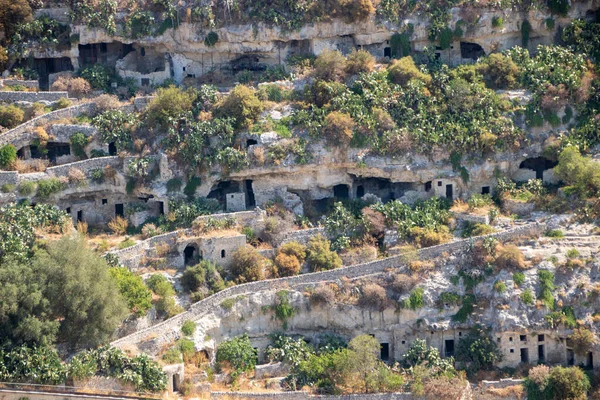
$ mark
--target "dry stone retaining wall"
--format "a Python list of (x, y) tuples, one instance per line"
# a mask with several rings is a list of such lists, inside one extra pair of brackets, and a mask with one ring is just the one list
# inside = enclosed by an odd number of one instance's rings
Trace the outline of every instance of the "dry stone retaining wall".
[[(189, 310), (154, 326), (148, 328), (117, 340), (112, 343), (113, 346), (122, 347), (129, 345), (134, 345), (149, 338), (161, 343), (168, 343), (179, 338), (181, 325), (187, 320), (195, 321), (219, 305), (225, 299), (245, 294), (277, 289), (283, 287), (300, 288), (317, 285), (322, 282), (333, 281), (346, 277), (350, 279), (380, 273), (392, 268), (399, 268), (404, 266), (403, 256), (399, 255), (366, 263), (323, 272), (310, 273), (291, 277), (260, 281), (239, 285), (226, 289), (190, 306)], [(509, 230), (422, 249), (418, 251), (418, 259), (427, 259), (434, 258), (446, 253), (455, 253), (468, 250), (476, 241), (484, 237), (492, 237), (501, 242), (507, 241), (521, 237), (541, 234), (545, 229), (545, 224), (539, 223), (526, 224)]]
[(0, 91), (0, 101), (5, 102), (10, 102), (10, 103), (22, 101), (25, 102), (29, 102), (48, 101), (53, 102), (58, 100), (61, 98), (68, 98), (68, 93), (59, 91), (55, 92), (31, 92), (9, 91)]
[(87, 174), (92, 170), (97, 169), (102, 169), (107, 166), (110, 166), (116, 169), (121, 168), (122, 162), (121, 158), (117, 156), (108, 156), (106, 157), (102, 157), (89, 159), (63, 165), (47, 168), (46, 173), (53, 176), (64, 176), (68, 175), (68, 171), (73, 168), (77, 168)]
[(87, 103), (83, 104), (54, 111), (49, 113), (32, 119), (0, 135), (0, 147), (10, 143), (18, 149), (30, 143), (34, 138), (33, 128), (38, 125), (44, 124), (56, 120), (75, 117), (85, 113), (92, 113), (95, 109), (95, 103)]
[(23, 86), (29, 88), (39, 89), (39, 81), (37, 80), (29, 80), (7, 79), (3, 79), (5, 80), (0, 80), (0, 87), (7, 86)]
[(211, 392), (210, 397), (212, 399), (230, 399), (259, 400), (266, 399), (289, 400), (312, 399), (335, 400), (359, 400), (363, 399), (374, 400), (411, 400), (416, 398), (410, 393), (390, 393), (368, 394), (340, 395), (312, 395), (306, 392), (276, 392), (266, 393), (244, 392)]

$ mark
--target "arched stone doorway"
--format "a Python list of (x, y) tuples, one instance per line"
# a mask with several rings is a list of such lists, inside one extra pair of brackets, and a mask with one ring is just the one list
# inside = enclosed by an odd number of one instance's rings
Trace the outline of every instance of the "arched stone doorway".
[(183, 252), (184, 260), (184, 264), (185, 266), (197, 264), (200, 258), (199, 255), (199, 251), (197, 245), (193, 243), (189, 243), (185, 248)]

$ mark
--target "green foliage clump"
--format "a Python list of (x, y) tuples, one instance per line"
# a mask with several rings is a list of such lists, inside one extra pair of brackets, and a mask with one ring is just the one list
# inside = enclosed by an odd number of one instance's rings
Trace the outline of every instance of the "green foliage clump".
[(184, 335), (189, 336), (193, 335), (196, 329), (196, 323), (190, 320), (186, 320), (183, 324), (181, 330)]
[(214, 47), (218, 41), (219, 38), (217, 33), (213, 31), (210, 31), (206, 36), (204, 40), (205, 45), (208, 47)]
[[(562, 31), (562, 39), (570, 48), (579, 53), (587, 54), (596, 61), (600, 59), (600, 23), (588, 22), (582, 19), (578, 19), (570, 22)], [(551, 29), (555, 26), (549, 27), (547, 28)]]
[(548, 0), (548, 7), (553, 14), (556, 14), (560, 16), (566, 16), (570, 7), (570, 1), (568, 0)]
[(416, 310), (424, 306), (424, 298), (423, 300), (424, 288), (418, 287), (412, 291), (408, 298), (404, 302), (403, 306), (412, 310)]
[(38, 181), (37, 186), (37, 195), (41, 198), (46, 198), (53, 194), (61, 191), (66, 188), (66, 184), (62, 182), (59, 178), (50, 178), (48, 179), (43, 179)]
[(195, 266), (186, 268), (180, 279), (183, 289), (192, 293), (197, 292), (201, 289), (205, 288), (208, 289), (208, 294), (213, 294), (225, 289), (225, 283), (218, 270), (216, 265), (207, 260), (203, 260)]
[(38, 384), (58, 385), (64, 383), (67, 376), (67, 368), (62, 362), (55, 349), (48, 346), (33, 346), (29, 347), (24, 345), (10, 349), (0, 349), (0, 379), (6, 382), (24, 382)]
[(514, 284), (520, 287), (525, 281), (525, 274), (522, 272), (514, 272), (512, 276)]
[(214, 113), (217, 118), (234, 118), (234, 127), (239, 129), (251, 127), (258, 118), (263, 110), (263, 104), (257, 96), (254, 89), (244, 85), (237, 85), (223, 100), (216, 104)]
[(548, 230), (545, 232), (545, 236), (553, 238), (562, 238), (564, 237), (564, 233), (562, 230), (558, 229), (550, 229), (552, 230)]
[(492, 26), (495, 28), (501, 28), (503, 25), (503, 18), (498, 16), (494, 16), (492, 19)]
[(364, 50), (353, 51), (353, 52), (347, 56), (346, 62), (345, 71), (348, 75), (355, 75), (361, 73), (368, 73), (372, 71), (374, 67), (375, 63), (375, 59), (368, 51)]
[(590, 390), (591, 385), (588, 377), (580, 367), (563, 367), (559, 366), (551, 368), (541, 365), (530, 370), (529, 375), (523, 384), (527, 394), (527, 398), (531, 400), (564, 399), (582, 400), (587, 398), (586, 393)]
[(154, 97), (150, 102), (145, 112), (146, 121), (149, 126), (159, 126), (165, 129), (171, 124), (173, 120), (188, 112), (192, 111), (193, 105), (196, 98), (195, 92), (191, 89), (183, 90), (175, 86), (170, 86), (165, 88), (159, 88)]
[(457, 313), (453, 317), (452, 315), (452, 320), (462, 323), (466, 322), (471, 314), (472, 314), (474, 310), (475, 300), (476, 300), (475, 296), (471, 294), (466, 294), (468, 295), (463, 296), (461, 306)]
[(456, 372), (454, 368), (454, 357), (441, 358), (440, 354), (438, 349), (427, 345), (426, 341), (421, 339), (415, 339), (412, 343), (407, 353), (402, 356), (402, 363), (405, 368), (413, 368), (417, 366), (425, 366), (433, 376), (442, 375), (454, 375)]
[(330, 242), (323, 235), (316, 235), (318, 236), (311, 237), (306, 251), (306, 261), (311, 272), (316, 272), (334, 269), (342, 266), (342, 262), (341, 259), (336, 252), (332, 251)]
[(314, 68), (313, 75), (317, 80), (330, 81), (339, 81), (343, 79), (345, 75), (346, 63), (345, 57), (337, 50), (325, 50), (317, 57), (314, 63)]
[(23, 122), (24, 118), (24, 111), (20, 108), (12, 104), (7, 105), (0, 105), (0, 126), (6, 128), (11, 129)]
[(69, 15), (72, 22), (85, 24), (90, 28), (101, 28), (105, 30), (107, 34), (112, 35), (116, 34), (116, 24), (115, 20), (118, 4), (116, 0), (81, 0), (73, 3)]
[(502, 360), (502, 354), (498, 348), (496, 341), (492, 339), (486, 331), (479, 327), (476, 327), (464, 337), (460, 339), (456, 347), (456, 360), (462, 362), (469, 363), (469, 368), (475, 371), (489, 369), (498, 362)]
[(551, 310), (554, 309), (554, 297), (553, 292), (555, 289), (554, 279), (554, 275), (551, 271), (545, 270), (538, 270), (538, 276), (540, 288), (540, 291), (537, 297), (539, 300), (543, 301), (547, 308)]
[(130, 358), (120, 349), (106, 346), (96, 349), (83, 351), (73, 357), (68, 367), (68, 376), (77, 379), (83, 379), (95, 376), (113, 377), (125, 383), (133, 384), (138, 392), (160, 392), (165, 390), (167, 385), (167, 377), (160, 365), (145, 354)]
[(575, 194), (581, 198), (585, 198), (597, 196), (600, 191), (600, 168), (595, 161), (588, 157), (582, 156), (579, 150), (573, 146), (569, 146), (562, 151), (559, 156), (559, 162), (555, 169), (555, 171), (562, 181), (569, 186), (564, 189), (569, 193)]
[(495, 282), (493, 287), (496, 292), (501, 294), (506, 292), (507, 288), (505, 281), (499, 280)]
[(155, 22), (155, 19), (150, 11), (136, 10), (130, 14), (126, 17), (124, 26), (125, 34), (129, 37), (133, 39), (137, 39), (142, 38), (148, 36), (152, 33), (152, 28)]
[(402, 33), (394, 33), (390, 39), (390, 44), (391, 52), (393, 57), (402, 57), (409, 56), (411, 51), (410, 42), (410, 32), (404, 32)]
[(295, 340), (291, 337), (276, 333), (276, 334), (269, 335), (273, 343), (266, 348), (266, 358), (271, 362), (283, 362), (292, 366), (293, 367), (297, 367), (300, 362), (307, 360), (310, 355), (315, 354), (315, 350), (310, 346), (301, 338)]
[(88, 81), (92, 88), (98, 90), (103, 90), (108, 93), (111, 89), (111, 82), (114, 78), (115, 74), (113, 70), (108, 67), (101, 64), (94, 64), (93, 66), (89, 66), (82, 68), (79, 72), (79, 76)]
[(476, 70), (482, 74), (491, 87), (499, 89), (510, 89), (515, 87), (520, 77), (521, 72), (518, 66), (510, 57), (500, 53), (493, 53), (476, 65)]
[(436, 197), (422, 202), (416, 202), (413, 207), (399, 201), (394, 200), (384, 204), (377, 204), (372, 206), (373, 209), (382, 213), (385, 218), (386, 225), (392, 227), (396, 227), (402, 236), (409, 237), (411, 229), (416, 227), (434, 231), (442, 231), (444, 226), (448, 223), (450, 218), (449, 207), (449, 203), (444, 199)]
[(7, 168), (11, 166), (15, 162), (17, 158), (17, 152), (15, 147), (11, 144), (7, 144), (0, 148), (0, 168)]
[(242, 283), (263, 280), (265, 262), (264, 258), (259, 254), (257, 250), (250, 246), (246, 246), (238, 249), (232, 255), (233, 259), (233, 263), (230, 269), (231, 274), (237, 282)]
[(109, 110), (93, 118), (92, 123), (98, 130), (102, 143), (114, 143), (118, 151), (126, 150), (132, 146), (132, 132), (135, 128), (137, 118), (134, 114), (126, 113), (120, 110)]
[(36, 189), (36, 183), (32, 181), (24, 181), (18, 184), (17, 190), (20, 194), (24, 196), (28, 196), (34, 193)]
[(534, 296), (531, 290), (529, 289), (527, 289), (523, 291), (520, 297), (524, 304), (531, 305), (534, 303)]
[(84, 148), (88, 145), (89, 141), (88, 137), (86, 137), (82, 132), (77, 132), (70, 137), (70, 142), (73, 153), (78, 157), (82, 159), (88, 158)]
[(143, 316), (152, 306), (152, 294), (149, 289), (145, 286), (140, 276), (136, 275), (124, 267), (114, 267), (109, 270), (110, 275), (114, 279), (119, 290), (124, 299), (126, 300), (130, 311), (138, 316)]
[(410, 55), (393, 61), (388, 68), (389, 77), (392, 82), (403, 86), (407, 85), (410, 80), (417, 80), (427, 84), (431, 82), (431, 76), (420, 71), (415, 64), (414, 60)]
[(219, 344), (216, 355), (216, 361), (222, 367), (228, 365), (233, 369), (232, 376), (234, 380), (240, 375), (245, 372), (252, 371), (257, 363), (257, 351), (253, 348), (247, 333)]

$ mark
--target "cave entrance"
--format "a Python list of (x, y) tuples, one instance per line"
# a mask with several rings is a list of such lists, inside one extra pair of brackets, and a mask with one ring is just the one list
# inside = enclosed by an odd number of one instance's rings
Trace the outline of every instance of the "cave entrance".
[(555, 161), (550, 160), (544, 157), (538, 157), (534, 158), (530, 158), (523, 161), (519, 166), (519, 168), (524, 169), (529, 169), (535, 171), (536, 175), (536, 179), (543, 180), (543, 173), (547, 170), (555, 167), (558, 163)]
[(384, 57), (386, 57), (391, 58), (392, 54), (391, 49), (391, 47), (385, 47), (384, 50)]
[(455, 348), (455, 341), (452, 339), (448, 339), (450, 340), (445, 340), (445, 353), (444, 351), (445, 357), (452, 357), (454, 356)]
[(115, 142), (111, 142), (108, 144), (108, 148), (109, 154), (110, 156), (114, 156), (117, 154), (117, 150)]
[(521, 348), (520, 351), (520, 357), (521, 363), (529, 363), (529, 359), (528, 348)]
[(447, 184), (446, 187), (446, 198), (452, 200), (453, 198), (453, 185), (451, 184)]
[(461, 58), (468, 59), (476, 60), (484, 56), (485, 56), (485, 52), (479, 44), (475, 43), (464, 42), (460, 42)]
[(545, 362), (545, 352), (544, 345), (538, 345), (538, 363), (542, 363)]
[(69, 155), (71, 154), (70, 146), (69, 143), (48, 142), (46, 146), (47, 154), (48, 157), (51, 162), (55, 163), (58, 157)]
[(358, 198), (362, 198), (364, 196), (365, 192), (364, 186), (363, 185), (359, 185), (357, 188), (356, 193), (356, 197)]
[(115, 216), (124, 217), (124, 204), (120, 203), (119, 204), (115, 204)]
[(380, 352), (380, 357), (382, 361), (389, 361), (390, 355), (389, 343), (381, 343)]
[(41, 90), (49, 90), (49, 75), (52, 74), (65, 71), (73, 71), (74, 69), (69, 57), (60, 57), (56, 58), (47, 58), (25, 59), (19, 62), (14, 66), (31, 68), (37, 72), (39, 84)]
[(79, 61), (80, 67), (98, 64), (106, 64), (114, 68), (117, 60), (122, 58), (134, 50), (133, 46), (130, 44), (126, 44), (116, 41), (112, 42), (108, 42), (87, 44), (84, 45), (80, 44), (78, 45), (79, 53)]
[(245, 180), (245, 184), (246, 200), (247, 207), (255, 207), (256, 205), (255, 197), (252, 184), (253, 184), (253, 180)]
[(237, 181), (223, 181), (212, 187), (207, 197), (208, 198), (212, 198), (218, 200), (220, 204), (224, 207), (226, 206), (226, 195), (233, 193), (238, 193), (242, 192), (241, 186), (241, 182)]
[(199, 252), (197, 246), (194, 244), (189, 244), (185, 247), (184, 252), (184, 264), (185, 266), (194, 265), (198, 263), (199, 259)]
[(342, 184), (340, 184), (333, 187), (334, 196), (335, 198), (344, 199), (348, 199), (349, 197), (349, 189), (348, 185)]

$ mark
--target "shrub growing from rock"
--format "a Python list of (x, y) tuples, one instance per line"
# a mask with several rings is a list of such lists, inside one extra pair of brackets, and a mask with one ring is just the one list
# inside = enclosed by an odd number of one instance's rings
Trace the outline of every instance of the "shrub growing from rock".
[(243, 283), (261, 280), (263, 279), (264, 259), (258, 252), (257, 250), (250, 246), (245, 246), (235, 251), (232, 256), (233, 260), (230, 272), (234, 279), (239, 283)]
[(11, 166), (16, 161), (17, 157), (17, 152), (15, 147), (11, 144), (7, 144), (0, 148), (0, 168), (7, 168)]
[(413, 58), (408, 56), (392, 62), (388, 68), (388, 73), (390, 80), (394, 83), (404, 86), (411, 80), (415, 79), (427, 84), (431, 82), (431, 76), (425, 73), (421, 72), (415, 64)]
[(307, 262), (311, 272), (315, 272), (334, 269), (341, 267), (342, 263), (340, 258), (335, 252), (331, 250), (329, 241), (321, 235), (313, 236), (309, 241), (309, 244), (307, 248)]
[(251, 127), (258, 118), (263, 110), (263, 104), (257, 96), (254, 89), (244, 85), (239, 85), (230, 91), (228, 96), (216, 105), (214, 113), (216, 117), (227, 118), (234, 118), (235, 122), (234, 126), (239, 129)]

